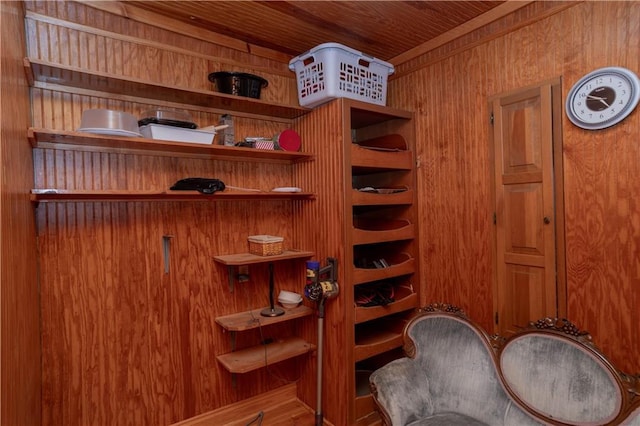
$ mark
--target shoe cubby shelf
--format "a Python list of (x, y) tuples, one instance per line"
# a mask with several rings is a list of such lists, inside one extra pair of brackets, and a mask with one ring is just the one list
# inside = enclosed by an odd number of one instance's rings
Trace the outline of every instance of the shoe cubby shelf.
[(418, 307), (418, 298), (416, 293), (411, 288), (400, 286), (396, 288), (394, 297), (395, 301), (386, 305), (372, 306), (365, 307), (363, 306), (356, 306), (354, 323), (358, 324), (380, 318), (397, 313), (410, 310)]
[(354, 245), (368, 244), (393, 241), (403, 240), (415, 238), (415, 226), (409, 220), (403, 219), (392, 219), (386, 220), (382, 219), (370, 220), (362, 220), (354, 219), (354, 227), (352, 235)]

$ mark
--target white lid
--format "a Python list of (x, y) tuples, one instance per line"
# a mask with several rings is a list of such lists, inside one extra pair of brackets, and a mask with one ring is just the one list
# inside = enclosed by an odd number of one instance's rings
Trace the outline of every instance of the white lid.
[(252, 235), (254, 236), (249, 236), (248, 239), (250, 242), (261, 243), (269, 243), (284, 242), (284, 237), (265, 235)]

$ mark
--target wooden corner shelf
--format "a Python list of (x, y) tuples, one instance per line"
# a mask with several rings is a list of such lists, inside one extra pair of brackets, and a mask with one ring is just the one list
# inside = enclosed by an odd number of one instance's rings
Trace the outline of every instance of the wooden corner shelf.
[(178, 157), (189, 158), (210, 159), (215, 160), (276, 163), (294, 163), (314, 160), (314, 155), (309, 153), (274, 150), (262, 150), (253, 148), (235, 147), (211, 144), (198, 144), (134, 137), (105, 135), (82, 132), (65, 131), (33, 128), (28, 128), (28, 138), (33, 148), (45, 148), (80, 151), (101, 152)]
[(219, 263), (230, 266), (240, 266), (260, 263), (264, 263), (293, 259), (308, 258), (313, 256), (314, 252), (291, 249), (287, 250), (284, 250), (282, 254), (269, 256), (261, 256), (248, 253), (243, 253), (227, 255), (222, 255), (214, 256), (214, 260)]
[(263, 308), (233, 314), (219, 317), (214, 320), (227, 331), (244, 331), (273, 324), (311, 315), (315, 311), (309, 307), (304, 305), (299, 306), (290, 310), (285, 309), (284, 314), (276, 317), (265, 317), (260, 314)]
[(231, 373), (245, 373), (259, 369), (309, 352), (315, 350), (315, 345), (311, 344), (300, 338), (294, 337), (290, 337), (273, 342), (268, 344), (255, 346), (217, 356), (217, 360)]
[(197, 191), (146, 191), (124, 190), (72, 190), (47, 188), (49, 189), (32, 189), (31, 194), (31, 202), (125, 202), (148, 201), (189, 201), (210, 202), (236, 200), (299, 200), (312, 199), (316, 196), (311, 193), (284, 193), (272, 192), (226, 191), (209, 194), (203, 194)]
[(268, 117), (275, 117), (290, 120), (301, 116), (311, 111), (305, 107), (269, 103), (258, 99), (225, 94), (218, 92), (203, 90), (198, 90), (176, 86), (169, 82), (165, 85), (158, 83), (153, 83), (134, 78), (101, 72), (88, 71), (80, 68), (48, 62), (31, 58), (24, 58), (24, 66), (26, 74), (31, 86), (50, 89), (60, 87), (74, 89), (80, 93), (84, 91), (99, 92), (186, 104), (195, 106), (213, 108), (241, 113), (252, 114)]

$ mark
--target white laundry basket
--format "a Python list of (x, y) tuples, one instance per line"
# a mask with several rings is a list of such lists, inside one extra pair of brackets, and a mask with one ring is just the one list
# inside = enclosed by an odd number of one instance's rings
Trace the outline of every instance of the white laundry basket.
[(289, 63), (289, 69), (296, 72), (299, 104), (305, 107), (314, 107), (338, 97), (345, 97), (379, 105), (386, 105), (387, 79), (394, 71), (394, 67), (390, 64), (338, 43), (327, 43), (316, 46), (307, 52), (292, 59)]

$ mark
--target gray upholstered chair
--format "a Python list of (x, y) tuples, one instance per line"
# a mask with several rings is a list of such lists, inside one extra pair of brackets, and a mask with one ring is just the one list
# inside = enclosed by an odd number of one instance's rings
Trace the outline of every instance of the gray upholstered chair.
[(374, 399), (386, 424), (393, 425), (471, 425), (488, 425), (521, 426), (541, 424), (518, 407), (507, 394), (500, 381), (491, 339), (482, 329), (466, 318), (463, 312), (454, 308), (452, 313), (437, 309), (422, 312), (405, 327), (405, 350), (407, 357), (393, 361), (372, 373), (370, 379)]
[(370, 377), (372, 393), (384, 422), (390, 425), (447, 425), (490, 425), (519, 426), (542, 424), (573, 426), (617, 425), (640, 426), (640, 378), (619, 372), (591, 342), (591, 337), (568, 321), (548, 318), (538, 321), (507, 339), (489, 335), (471, 321), (458, 309), (449, 305), (431, 305), (418, 313), (405, 327), (405, 358), (398, 359), (373, 372)]
[(637, 385), (637, 377), (628, 376), (618, 371), (606, 358), (592, 342), (589, 334), (580, 330), (569, 321), (548, 318), (540, 320), (508, 339), (499, 351), (499, 365), (505, 384), (512, 394), (523, 406), (537, 417), (549, 423), (572, 425), (603, 425), (618, 424), (628, 416), (628, 409), (635, 399), (640, 397), (634, 389)]

